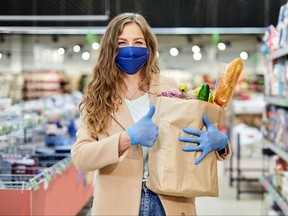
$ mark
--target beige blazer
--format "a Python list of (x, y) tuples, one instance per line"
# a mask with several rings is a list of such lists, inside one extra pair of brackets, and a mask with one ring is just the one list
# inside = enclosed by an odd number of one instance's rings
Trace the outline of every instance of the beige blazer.
[[(97, 171), (97, 176), (95, 182), (93, 205), (91, 211), (91, 215), (138, 215), (140, 205), (143, 170), (143, 157), (141, 145), (132, 146), (119, 156), (118, 149), (119, 138), (121, 132), (133, 124), (133, 120), (125, 103), (120, 105), (119, 109), (112, 118), (110, 126), (108, 129), (108, 134), (99, 134), (97, 139), (92, 138), (83, 121), (80, 122), (81, 126), (77, 132), (77, 141), (72, 147), (71, 151), (72, 159), (76, 167), (82, 171)], [(194, 198), (175, 197), (160, 195), (159, 196), (167, 215), (196, 215)], [(169, 79), (159, 75), (154, 75), (149, 92), (155, 96), (159, 93), (172, 87), (177, 88), (176, 83)], [(227, 159), (231, 153), (229, 144), (226, 152), (229, 153), (222, 159), (219, 155), (219, 160)]]

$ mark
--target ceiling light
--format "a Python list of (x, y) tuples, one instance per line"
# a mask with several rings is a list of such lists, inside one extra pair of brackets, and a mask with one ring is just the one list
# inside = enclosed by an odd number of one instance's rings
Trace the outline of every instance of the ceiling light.
[(193, 55), (194, 60), (198, 61), (202, 59), (202, 54), (199, 52), (195, 52)]
[(201, 52), (200, 51), (200, 47), (198, 45), (194, 45), (193, 47), (192, 45), (192, 52), (197, 53)]
[(65, 49), (61, 47), (62, 48), (57, 49), (59, 50), (57, 51), (59, 55), (64, 55), (65, 53)]
[(90, 58), (90, 53), (88, 52), (83, 52), (82, 55), (82, 59), (85, 60), (89, 60)]
[(95, 42), (92, 44), (92, 48), (95, 50), (98, 50), (100, 46), (101, 45), (97, 42)]
[(79, 45), (75, 45), (73, 48), (73, 51), (77, 53), (81, 50), (81, 47)]
[(249, 57), (247, 52), (243, 51), (240, 53), (240, 58), (244, 60), (247, 60), (248, 58)]
[(0, 59), (2, 59), (3, 54), (1, 52), (0, 55)]
[(218, 46), (218, 49), (223, 51), (224, 50), (226, 49), (226, 44), (222, 42), (219, 42), (217, 46)]
[(179, 52), (177, 48), (174, 47), (170, 49), (170, 55), (173, 56), (178, 56)]

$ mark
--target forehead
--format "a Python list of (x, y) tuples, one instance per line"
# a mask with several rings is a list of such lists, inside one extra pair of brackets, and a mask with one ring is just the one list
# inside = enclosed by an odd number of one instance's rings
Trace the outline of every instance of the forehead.
[(144, 38), (144, 36), (141, 29), (138, 25), (139, 24), (133, 23), (128, 23), (124, 25), (123, 31), (119, 36), (119, 38), (136, 37), (139, 38)]

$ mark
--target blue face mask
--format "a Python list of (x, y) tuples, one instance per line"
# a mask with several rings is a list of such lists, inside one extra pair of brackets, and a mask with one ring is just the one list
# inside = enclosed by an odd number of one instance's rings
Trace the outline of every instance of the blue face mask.
[(119, 50), (118, 54), (116, 58), (116, 65), (123, 71), (128, 74), (134, 74), (140, 70), (146, 63), (148, 59), (149, 55), (148, 49), (144, 47), (140, 47), (128, 46), (127, 47), (123, 47), (119, 48)]

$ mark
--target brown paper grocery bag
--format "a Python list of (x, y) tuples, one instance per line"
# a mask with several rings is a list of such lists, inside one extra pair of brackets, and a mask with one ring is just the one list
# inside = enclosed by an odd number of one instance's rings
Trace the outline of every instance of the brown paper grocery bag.
[(149, 160), (149, 175), (147, 181), (147, 187), (156, 193), (166, 195), (186, 197), (192, 197), (209, 196), (214, 197), (218, 196), (218, 186), (217, 161), (216, 152), (209, 153), (198, 165), (194, 164), (195, 160), (201, 155), (201, 152), (186, 152), (182, 151), (182, 147), (189, 145), (198, 145), (194, 143), (179, 142), (179, 137), (187, 134), (183, 132), (183, 128), (188, 127), (206, 130), (202, 117), (205, 112), (209, 119), (217, 128), (223, 120), (224, 114), (224, 109), (211, 103), (194, 99), (188, 100), (175, 98), (161, 97), (155, 97), (150, 104), (155, 105), (155, 112), (152, 120), (159, 126), (159, 134), (155, 144), (150, 148), (148, 160)]

